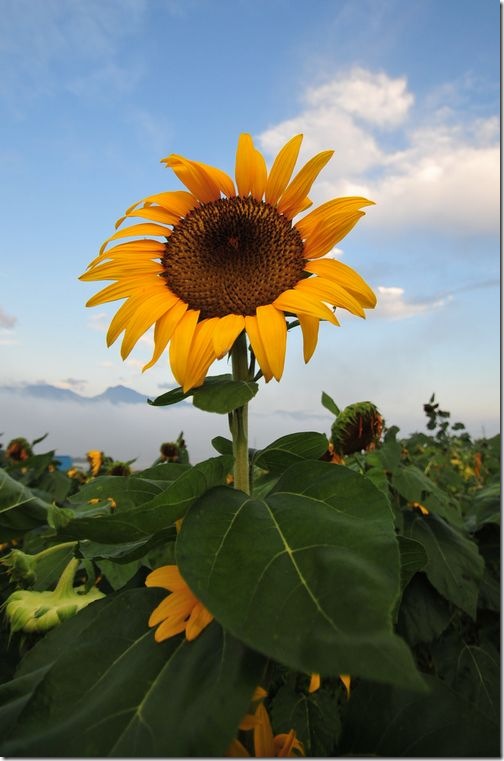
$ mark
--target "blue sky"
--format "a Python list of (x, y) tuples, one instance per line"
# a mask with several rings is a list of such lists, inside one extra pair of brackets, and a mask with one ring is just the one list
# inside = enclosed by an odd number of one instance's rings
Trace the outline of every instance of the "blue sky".
[[(323, 389), (341, 405), (368, 398), (378, 404), (388, 422), (400, 425), (403, 434), (425, 427), (421, 404), (432, 394), (476, 435), (493, 435), (499, 427), (499, 2), (493, 0), (315, 0), (310, 4), (288, 0), (1, 0), (0, 63), (2, 257), (0, 267), (0, 387), (42, 381), (92, 395), (120, 382), (153, 397), (174, 381), (165, 359), (142, 376), (140, 368), (150, 357), (152, 342), (147, 336), (124, 364), (117, 345), (107, 350), (104, 333), (117, 305), (88, 309), (83, 306), (96, 288), (77, 279), (126, 208), (142, 197), (180, 186), (159, 160), (173, 151), (233, 172), (237, 134), (250, 131), (270, 163), (280, 146), (298, 131), (305, 134), (301, 161), (326, 148), (336, 152), (311, 194), (316, 204), (339, 195), (364, 194), (377, 203), (338, 248), (339, 258), (358, 270), (378, 293), (378, 307), (365, 322), (343, 313), (341, 329), (324, 324), (315, 358), (305, 367), (298, 338), (290, 335), (284, 378), (263, 388), (251, 407), (251, 441), (259, 446), (284, 433), (304, 428), (328, 431), (331, 420), (318, 403)], [(104, 442), (113, 449), (112, 422), (104, 412), (88, 425), (59, 408), (23, 407), (8, 397), (0, 427), (6, 437), (51, 432), (50, 446), (78, 453)], [(150, 409), (143, 422), (135, 416), (136, 450), (122, 457), (158, 450), (157, 436), (174, 439), (182, 426), (197, 458), (208, 452), (202, 436), (227, 433), (224, 419), (187, 409), (182, 414)], [(154, 434), (151, 412), (164, 415)]]

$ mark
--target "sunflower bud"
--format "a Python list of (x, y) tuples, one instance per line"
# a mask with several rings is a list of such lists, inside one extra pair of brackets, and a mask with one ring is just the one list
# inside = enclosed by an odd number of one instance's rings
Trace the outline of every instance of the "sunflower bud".
[(104, 596), (97, 588), (93, 588), (86, 593), (84, 586), (73, 588), (73, 582), (80, 560), (72, 559), (63, 572), (54, 591), (44, 591), (40, 592), (24, 590), (16, 591), (9, 596), (4, 604), (5, 614), (10, 623), (11, 633), (22, 630), (27, 633), (48, 631), (63, 621), (73, 616), (81, 609)]
[(5, 567), (6, 571), (10, 575), (13, 582), (30, 586), (34, 584), (36, 580), (36, 555), (29, 555), (19, 550), (14, 549), (6, 556), (0, 560), (0, 564)]
[(347, 455), (364, 450), (369, 450), (375, 446), (381, 435), (383, 428), (383, 419), (376, 406), (369, 402), (360, 402), (348, 406), (339, 414), (332, 427), (332, 442), (335, 452), (340, 455)]

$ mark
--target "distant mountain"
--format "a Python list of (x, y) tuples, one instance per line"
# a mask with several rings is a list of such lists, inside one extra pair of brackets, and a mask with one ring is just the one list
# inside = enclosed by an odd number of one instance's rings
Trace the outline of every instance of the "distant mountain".
[(71, 401), (86, 404), (107, 401), (113, 404), (146, 404), (147, 396), (122, 385), (107, 388), (103, 393), (92, 397), (87, 397), (68, 389), (59, 388), (49, 384), (40, 383), (38, 384), (28, 384), (24, 386), (0, 386), (0, 391), (5, 391), (14, 392), (22, 396), (26, 396), (44, 399), (51, 401)]

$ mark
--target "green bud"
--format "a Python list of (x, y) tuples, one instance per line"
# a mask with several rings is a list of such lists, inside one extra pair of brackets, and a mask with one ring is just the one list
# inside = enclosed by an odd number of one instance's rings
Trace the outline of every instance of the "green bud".
[(19, 550), (14, 549), (6, 556), (0, 560), (0, 564), (4, 566), (11, 577), (12, 581), (30, 586), (34, 584), (36, 579), (36, 556), (29, 555)]

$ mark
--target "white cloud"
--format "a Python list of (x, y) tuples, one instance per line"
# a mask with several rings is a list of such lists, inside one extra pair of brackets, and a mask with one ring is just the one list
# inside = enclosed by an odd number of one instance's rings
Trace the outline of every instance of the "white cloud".
[(374, 311), (369, 313), (369, 317), (383, 317), (395, 320), (405, 319), (422, 313), (429, 312), (440, 308), (446, 305), (451, 299), (450, 295), (440, 297), (427, 301), (407, 301), (405, 297), (405, 291), (402, 287), (377, 286), (377, 305)]
[[(406, 80), (357, 68), (341, 74), (323, 85), (306, 91), (302, 100), (302, 108), (297, 115), (269, 128), (258, 137), (259, 145), (271, 157), (296, 133), (305, 133), (301, 157), (303, 161), (318, 151), (335, 148), (335, 155), (313, 187), (311, 197), (316, 203), (338, 195), (364, 195), (378, 203), (373, 212), (373, 228), (402, 230), (410, 228), (458, 233), (497, 233), (499, 229), (500, 207), (500, 172), (499, 123), (496, 117), (481, 119), (463, 113), (456, 122), (456, 112), (451, 108), (428, 110), (428, 98), (413, 111), (414, 96), (408, 89)], [(383, 127), (395, 130), (392, 135), (384, 136)]]
[(414, 101), (413, 95), (407, 91), (407, 83), (404, 77), (393, 79), (382, 73), (375, 73), (359, 68), (353, 68), (348, 77), (343, 77), (308, 91), (305, 96), (306, 103), (312, 108), (324, 108), (329, 102), (346, 113), (359, 117), (371, 123), (382, 127), (395, 126), (403, 122), (407, 115)]

